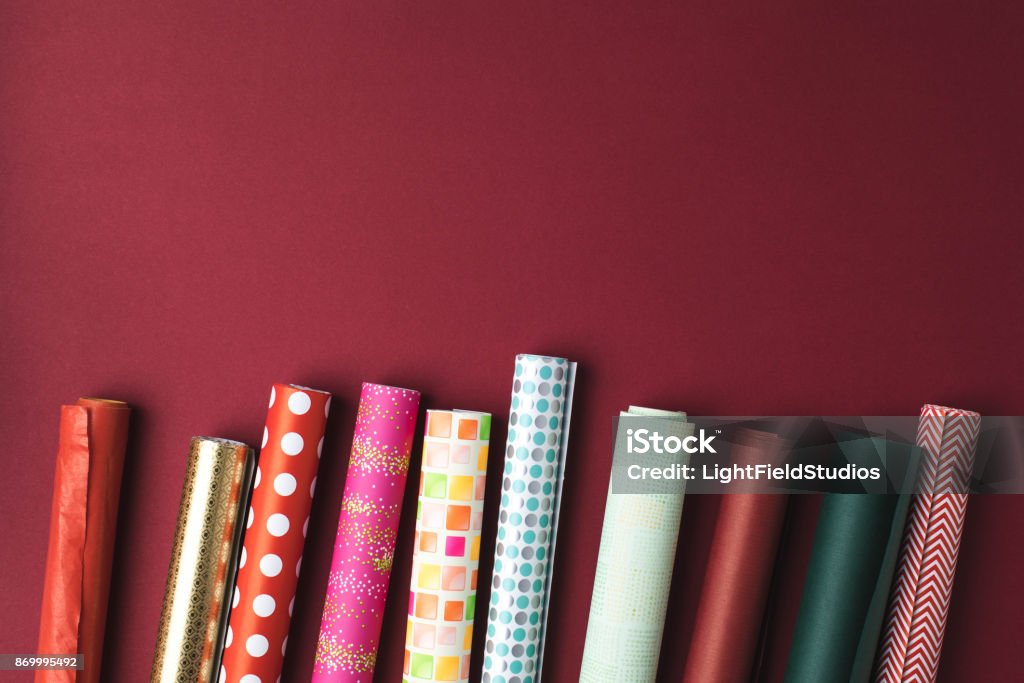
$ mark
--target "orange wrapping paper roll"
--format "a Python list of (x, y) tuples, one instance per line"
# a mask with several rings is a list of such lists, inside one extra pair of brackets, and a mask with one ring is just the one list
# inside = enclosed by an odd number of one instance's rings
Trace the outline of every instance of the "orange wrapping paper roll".
[(118, 507), (130, 412), (129, 405), (119, 401), (83, 398), (74, 405), (62, 406), (47, 561), (45, 572), (38, 649), (39, 654), (83, 654), (82, 670), (40, 670), (35, 673), (35, 683), (98, 683), (100, 676)]

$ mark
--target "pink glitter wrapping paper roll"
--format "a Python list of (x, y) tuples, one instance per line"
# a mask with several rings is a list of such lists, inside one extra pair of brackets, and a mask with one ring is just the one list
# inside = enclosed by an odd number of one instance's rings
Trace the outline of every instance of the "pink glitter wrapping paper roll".
[(402, 504), (420, 400), (420, 392), (364, 382), (358, 409), (353, 440), (312, 677), (312, 683), (371, 683), (373, 676)]

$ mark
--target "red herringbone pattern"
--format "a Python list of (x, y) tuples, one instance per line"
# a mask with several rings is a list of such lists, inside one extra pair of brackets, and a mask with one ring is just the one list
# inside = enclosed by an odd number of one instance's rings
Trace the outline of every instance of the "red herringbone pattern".
[(876, 683), (932, 683), (936, 676), (967, 503), (967, 489), (980, 427), (980, 416), (973, 412), (928, 405), (922, 408), (917, 440), (924, 452), (919, 491), (911, 506), (878, 662)]

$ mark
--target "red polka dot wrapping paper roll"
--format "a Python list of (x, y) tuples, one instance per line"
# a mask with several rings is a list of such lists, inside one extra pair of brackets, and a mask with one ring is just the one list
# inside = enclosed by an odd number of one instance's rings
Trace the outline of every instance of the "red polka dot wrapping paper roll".
[(911, 505), (898, 563), (896, 578), (878, 658), (876, 677), (877, 683), (930, 683), (936, 679), (967, 504), (967, 492), (979, 435), (981, 418), (979, 413), (934, 405), (922, 407), (916, 442), (924, 452), (919, 490)]
[(491, 414), (471, 411), (428, 411), (423, 450), (409, 601), (403, 681), (407, 683), (431, 683), (443, 681), (468, 681), (473, 629)]
[(372, 683), (383, 616), (420, 398), (419, 391), (366, 383), (362, 387), (323, 614), (311, 680), (315, 683)]
[(247, 524), (224, 646), (220, 683), (276, 683), (281, 673), (309, 516), (331, 398), (330, 393), (293, 385), (275, 384), (272, 388), (247, 520)]

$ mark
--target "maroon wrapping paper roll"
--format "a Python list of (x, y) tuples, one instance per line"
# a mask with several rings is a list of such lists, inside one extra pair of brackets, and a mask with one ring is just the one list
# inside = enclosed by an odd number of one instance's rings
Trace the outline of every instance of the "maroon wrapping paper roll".
[[(711, 547), (683, 680), (687, 683), (745, 683), (750, 680), (756, 656), (778, 548), (783, 529), (788, 497), (783, 495), (739, 493), (723, 495)], [(775, 435), (752, 430), (741, 430), (732, 451), (736, 462), (769, 462), (782, 451), (783, 441)]]

